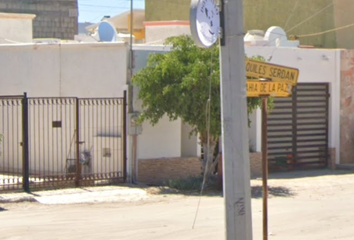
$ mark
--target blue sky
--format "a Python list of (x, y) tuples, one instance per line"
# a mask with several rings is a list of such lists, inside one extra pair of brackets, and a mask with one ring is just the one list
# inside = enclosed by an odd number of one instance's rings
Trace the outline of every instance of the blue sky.
[[(100, 21), (102, 17), (107, 15), (109, 16), (113, 16), (122, 12), (130, 10), (130, 0), (78, 0), (79, 10), (79, 22), (90, 22), (94, 23)], [(133, 7), (137, 9), (144, 9), (145, 5), (145, 0), (133, 0)]]

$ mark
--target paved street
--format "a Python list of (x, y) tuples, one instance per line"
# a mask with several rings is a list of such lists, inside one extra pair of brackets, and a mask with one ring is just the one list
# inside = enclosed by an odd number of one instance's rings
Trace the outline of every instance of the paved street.
[[(210, 194), (202, 197), (195, 228), (191, 229), (193, 222), (198, 202), (198, 195), (189, 195), (164, 193), (160, 194), (151, 194), (151, 189), (147, 191), (138, 188), (124, 196), (118, 193), (119, 189), (99, 188), (79, 193), (75, 190), (69, 190), (65, 193), (47, 192), (47, 198), (40, 192), (36, 195), (45, 202), (0, 203), (1, 208), (0, 215), (0, 239), (74, 239), (167, 240), (187, 240), (224, 239), (224, 215), (223, 198), (216, 194)], [(285, 173), (272, 175), (269, 184), (270, 188), (269, 211), (269, 239), (306, 240), (317, 240), (334, 239), (351, 240), (354, 235), (354, 212), (353, 208), (354, 196), (354, 174), (344, 174), (340, 171), (333, 172), (326, 170), (312, 171), (297, 172), (290, 174)], [(262, 215), (261, 180), (252, 180), (253, 191), (252, 206), (254, 240), (262, 240)], [(71, 195), (71, 199), (87, 198), (91, 195), (91, 200), (80, 204), (67, 201), (65, 205), (63, 199)], [(56, 202), (62, 196), (61, 204), (47, 202), (57, 194)], [(109, 197), (110, 190), (115, 197)]]

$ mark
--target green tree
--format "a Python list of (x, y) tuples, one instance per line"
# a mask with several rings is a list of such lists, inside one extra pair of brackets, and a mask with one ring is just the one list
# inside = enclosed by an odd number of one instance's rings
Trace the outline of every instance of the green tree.
[[(214, 150), (217, 145), (221, 131), (220, 84), (219, 55), (219, 46), (204, 49), (197, 47), (189, 36), (181, 36), (169, 38), (165, 41), (165, 45), (172, 45), (172, 50), (164, 54), (151, 54), (148, 59), (147, 66), (137, 73), (133, 78), (133, 83), (140, 88), (139, 97), (142, 101), (143, 112), (140, 117), (140, 121), (148, 121), (154, 125), (166, 114), (171, 121), (180, 118), (192, 127), (191, 135), (199, 133), (200, 141), (204, 151), (203, 164), (204, 170), (207, 162), (209, 163), (206, 169), (212, 172), (215, 158)], [(261, 102), (259, 98), (248, 98), (248, 113), (260, 106)], [(209, 157), (214, 161), (208, 161)]]

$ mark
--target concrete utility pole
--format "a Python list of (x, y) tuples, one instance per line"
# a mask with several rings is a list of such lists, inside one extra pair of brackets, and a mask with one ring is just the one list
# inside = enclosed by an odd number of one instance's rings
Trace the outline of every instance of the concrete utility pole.
[(224, 184), (224, 191), (226, 218), (226, 236), (227, 240), (252, 240), (252, 234), (251, 204), (250, 187), (249, 147), (248, 138), (248, 123), (246, 99), (245, 55), (244, 47), (243, 8), (243, 0), (224, 0), (221, 8), (223, 13), (221, 17), (223, 37), (221, 44), (221, 93), (222, 115), (222, 141)]

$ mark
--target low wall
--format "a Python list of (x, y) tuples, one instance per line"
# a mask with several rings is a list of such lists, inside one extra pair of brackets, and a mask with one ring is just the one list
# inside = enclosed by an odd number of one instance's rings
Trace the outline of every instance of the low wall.
[(329, 148), (328, 151), (329, 156), (328, 161), (328, 168), (332, 169), (333, 170), (337, 169), (336, 168), (336, 149), (334, 148)]
[[(187, 178), (191, 176), (197, 176), (201, 174), (202, 168), (200, 158), (196, 157), (192, 157), (188, 158), (171, 158), (149, 159), (143, 159), (139, 160), (138, 167), (138, 181), (142, 183), (153, 185), (163, 185), (169, 180), (175, 180), (180, 179)], [(250, 170), (251, 178), (256, 178), (262, 176), (262, 152), (253, 152), (249, 154), (250, 160)], [(328, 168), (335, 169), (336, 164), (335, 159), (335, 149), (330, 147), (329, 151)]]
[[(250, 153), (250, 161), (251, 177), (253, 178), (262, 176), (262, 153), (260, 152), (254, 152)], [(336, 167), (336, 158), (335, 160), (336, 153), (335, 148), (329, 148), (328, 151), (328, 168), (334, 170)]]
[(149, 159), (140, 159), (138, 162), (138, 180), (139, 182), (151, 185), (162, 185), (169, 180), (175, 180), (180, 179), (187, 178), (191, 176), (197, 176), (201, 174), (202, 168), (201, 162), (200, 158), (196, 157), (191, 157), (187, 158), (171, 158)]
[(250, 170), (251, 178), (253, 178), (260, 177), (262, 174), (262, 153), (260, 152), (251, 152), (250, 154), (249, 152), (250, 162)]
[[(138, 180), (139, 182), (151, 185), (162, 185), (169, 180), (174, 180), (187, 178), (191, 176), (197, 176), (201, 175), (202, 169), (200, 158), (196, 157), (191, 157), (187, 158), (170, 158), (148, 159), (140, 159), (138, 163)], [(261, 176), (261, 153), (255, 152), (257, 153), (250, 153), (250, 161), (251, 177), (257, 177)]]

